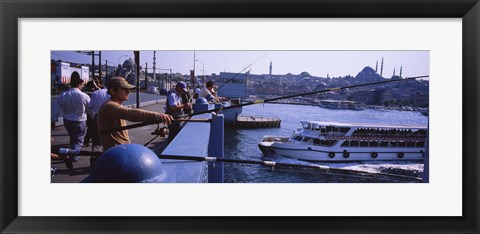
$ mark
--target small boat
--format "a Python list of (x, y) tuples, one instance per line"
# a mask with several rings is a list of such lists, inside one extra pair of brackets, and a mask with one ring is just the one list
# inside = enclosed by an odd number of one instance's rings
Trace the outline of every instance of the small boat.
[(328, 122), (308, 121), (301, 121), (302, 127), (295, 131), (290, 137), (284, 136), (274, 136), (268, 135), (263, 137), (259, 144), (259, 147), (263, 154), (267, 156), (273, 154), (308, 161), (331, 161), (329, 162), (384, 160), (423, 160), (425, 156), (426, 150), (427, 128), (423, 126), (415, 126), (372, 124)]

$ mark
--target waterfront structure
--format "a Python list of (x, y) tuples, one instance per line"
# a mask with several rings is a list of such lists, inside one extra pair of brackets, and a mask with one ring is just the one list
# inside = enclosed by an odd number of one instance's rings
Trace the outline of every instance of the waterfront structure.
[(372, 90), (361, 90), (353, 92), (352, 95), (354, 101), (364, 103), (368, 105), (375, 104), (376, 102), (376, 94), (375, 90), (371, 89)]
[(366, 108), (365, 107), (364, 103), (352, 101), (348, 101), (342, 100), (344, 101), (334, 100), (321, 100), (320, 103), (320, 107), (330, 109), (342, 109), (359, 110), (363, 110)]
[(301, 121), (302, 127), (293, 133), (291, 137), (279, 136), (264, 136), (259, 144), (260, 150), (266, 155), (272, 154), (309, 161), (360, 161), (383, 160), (424, 160), (426, 149), (427, 128), (422, 126), (389, 125), (379, 124), (341, 123), (331, 122)]
[(219, 90), (217, 90), (218, 95), (222, 97), (233, 98), (245, 98), (246, 96), (246, 88), (247, 74), (245, 73), (237, 73), (221, 72), (219, 75)]
[(238, 116), (236, 120), (237, 121), (225, 121), (225, 123), (227, 127), (240, 128), (252, 129), (257, 128), (279, 128), (281, 124), (281, 120), (279, 118), (269, 117), (247, 116)]

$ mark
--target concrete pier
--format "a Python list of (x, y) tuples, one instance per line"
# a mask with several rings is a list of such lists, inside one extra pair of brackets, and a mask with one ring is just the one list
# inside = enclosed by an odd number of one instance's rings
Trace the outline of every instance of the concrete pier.
[(246, 116), (238, 116), (236, 121), (226, 121), (226, 125), (227, 127), (240, 128), (279, 128), (281, 124), (281, 120), (279, 118), (271, 117), (266, 117)]

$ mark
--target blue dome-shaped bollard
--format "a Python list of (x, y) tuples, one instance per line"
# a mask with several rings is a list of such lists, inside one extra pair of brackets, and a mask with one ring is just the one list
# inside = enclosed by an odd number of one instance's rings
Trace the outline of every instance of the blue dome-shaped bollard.
[(205, 98), (201, 97), (199, 97), (198, 99), (197, 97), (195, 104), (208, 104), (208, 102)]
[(199, 97), (198, 99), (197, 97), (195, 104), (193, 106), (194, 112), (199, 112), (208, 111), (209, 109), (213, 109), (213, 105), (210, 105), (206, 98), (202, 98), (204, 97)]
[(91, 170), (90, 176), (83, 181), (85, 183), (159, 183), (167, 181), (167, 174), (158, 156), (151, 150), (141, 145), (135, 144), (121, 144), (113, 147), (103, 153), (96, 161)]

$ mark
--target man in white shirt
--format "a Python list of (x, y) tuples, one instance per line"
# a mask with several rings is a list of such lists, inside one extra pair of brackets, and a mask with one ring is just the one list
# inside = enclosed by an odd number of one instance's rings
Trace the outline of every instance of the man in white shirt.
[[(186, 83), (182, 81), (176, 84), (175, 89), (168, 94), (166, 102), (166, 111), (165, 113), (170, 115), (174, 118), (183, 115), (185, 110), (191, 110), (191, 103), (183, 103), (182, 98), (183, 93), (188, 92)], [(176, 121), (169, 124), (169, 131), (168, 142), (171, 142), (181, 129), (180, 122)]]
[[(63, 119), (64, 125), (70, 137), (70, 148), (75, 150), (80, 149), (83, 145), (84, 138), (86, 134), (86, 128), (87, 112), (91, 112), (88, 106), (90, 100), (89, 96), (81, 91), (84, 85), (84, 81), (80, 77), (79, 72), (73, 72), (71, 76), (71, 83), (70, 81), (71, 88), (58, 96), (52, 106), (52, 116), (51, 120), (53, 128), (58, 120), (60, 113), (63, 112)], [(73, 167), (72, 161), (78, 161), (80, 157), (76, 156), (77, 157), (71, 157), (66, 160), (67, 166), (70, 169), (74, 168)]]
[(207, 101), (212, 102), (218, 103), (222, 100), (227, 100), (227, 98), (223, 97), (218, 97), (216, 93), (213, 88), (214, 87), (214, 83), (212, 81), (208, 81), (206, 84), (206, 86), (200, 93), (198, 97), (202, 97), (206, 99)]

